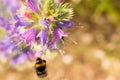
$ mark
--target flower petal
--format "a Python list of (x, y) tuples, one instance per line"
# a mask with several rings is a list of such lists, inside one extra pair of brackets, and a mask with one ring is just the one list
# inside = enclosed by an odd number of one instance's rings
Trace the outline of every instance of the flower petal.
[(32, 50), (31, 50), (27, 53), (28, 55), (28, 59), (30, 60), (34, 60), (34, 54)]
[(22, 53), (26, 53), (30, 50), (30, 46), (28, 46), (22, 49)]
[(33, 11), (37, 13), (39, 12), (39, 11), (36, 0), (27, 0), (27, 6)]
[(52, 42), (54, 43), (49, 43), (48, 45), (49, 49), (58, 49), (57, 44), (56, 42)]
[(38, 37), (40, 41), (43, 46), (48, 43), (48, 28), (47, 30), (46, 28), (42, 30), (37, 36), (37, 39)]
[(31, 23), (26, 21), (21, 19), (22, 18), (17, 15), (15, 15), (12, 17), (16, 20), (15, 25), (15, 27), (24, 26), (31, 26), (33, 24)]
[(44, 20), (41, 20), (40, 24), (46, 28), (47, 28), (51, 25), (50, 24), (46, 18), (42, 19)]
[(63, 38), (61, 37), (67, 37), (68, 35), (62, 31), (62, 30), (58, 28), (54, 28), (53, 31), (53, 35), (52, 42), (55, 42), (60, 40), (61, 39)]
[(20, 39), (25, 40), (23, 41), (27, 44), (29, 44), (33, 41), (35, 41), (36, 33), (37, 32), (36, 29), (32, 28), (33, 29), (28, 30), (21, 34), (20, 35)]
[(43, 51), (37, 51), (35, 54), (36, 57), (41, 57), (41, 56), (43, 53)]
[(4, 2), (7, 7), (10, 11), (15, 12), (20, 8), (20, 5), (19, 0), (4, 0)]
[(62, 28), (69, 28), (73, 27), (73, 25), (70, 21), (66, 21), (64, 20), (60, 22), (56, 22), (56, 24)]
[(22, 54), (21, 55), (19, 54), (17, 55), (15, 55), (10, 61), (10, 65), (12, 66), (17, 65), (15, 64), (21, 65), (26, 62), (27, 58), (27, 56)]
[(34, 58), (34, 54), (32, 50), (31, 51), (30, 46), (26, 46), (28, 47), (23, 48), (21, 52), (22, 52), (23, 55), (26, 55), (29, 60), (33, 60)]

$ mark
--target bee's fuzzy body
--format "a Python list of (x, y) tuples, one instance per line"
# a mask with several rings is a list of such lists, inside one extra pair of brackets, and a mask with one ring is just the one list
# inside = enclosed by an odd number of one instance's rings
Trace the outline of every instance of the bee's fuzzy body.
[(47, 75), (46, 64), (46, 60), (42, 60), (42, 59), (38, 57), (36, 60), (35, 67), (37, 76), (42, 77), (46, 77)]

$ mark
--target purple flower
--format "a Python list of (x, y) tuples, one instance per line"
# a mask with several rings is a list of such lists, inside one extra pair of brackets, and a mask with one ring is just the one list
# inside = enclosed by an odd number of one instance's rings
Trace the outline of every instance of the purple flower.
[(0, 16), (0, 27), (3, 27), (6, 31), (7, 29), (7, 31), (12, 29), (12, 24), (8, 21), (10, 20), (3, 18), (5, 17)]
[(35, 54), (36, 57), (41, 57), (44, 52), (42, 49), (41, 51), (37, 51)]
[(45, 18), (42, 20), (40, 21), (42, 22), (40, 22), (42, 26), (46, 27), (44, 28), (49, 28), (50, 24), (48, 20)]
[(10, 21), (12, 20), (8, 19), (7, 19), (3, 17), (0, 17), (0, 27), (3, 27), (9, 35), (13, 35), (19, 32), (17, 28), (15, 27), (14, 26)]
[(30, 50), (30, 46), (28, 46), (22, 49), (22, 53), (26, 53)]
[(13, 66), (16, 64), (21, 65), (27, 61), (28, 60), (33, 60), (34, 58), (34, 56), (33, 51), (32, 51), (30, 46), (28, 46), (24, 48), (20, 51), (20, 54), (16, 54), (15, 57), (14, 55), (10, 61), (10, 65)]
[(4, 42), (0, 42), (0, 51), (3, 53), (0, 54), (0, 58), (3, 57), (4, 58), (8, 57), (9, 53), (8, 55), (8, 49), (10, 46), (10, 45)]
[(30, 23), (24, 20), (21, 20), (19, 16), (18, 15), (14, 15), (14, 19), (16, 20), (15, 25), (15, 27), (24, 26), (29, 26), (33, 24), (31, 23)]
[(38, 39), (43, 46), (48, 43), (49, 39), (48, 41), (48, 28), (47, 30), (46, 28), (42, 30), (37, 36)]
[(27, 6), (33, 11), (37, 13), (39, 13), (38, 5), (37, 4), (36, 0), (27, 0)]
[(58, 49), (57, 42), (52, 42), (48, 43), (48, 45), (49, 49)]
[(45, 52), (47, 49), (47, 45), (45, 46), (43, 46), (41, 52), (40, 50), (36, 51), (35, 56), (37, 57), (41, 57), (44, 52), (45, 54)]
[(4, 25), (4, 18), (0, 16), (0, 27)]
[(0, 55), (0, 57), (4, 57), (5, 58), (9, 57), (10, 54), (9, 54), (12, 50), (12, 52), (16, 50), (17, 48), (17, 46), (15, 50), (14, 46), (15, 48), (15, 43), (14, 43), (9, 40), (6, 41), (0, 41), (0, 52), (2, 52)]
[(35, 41), (36, 34), (37, 30), (33, 28), (29, 30), (26, 30), (24, 33), (20, 34), (19, 38), (20, 36), (20, 40), (21, 39), (27, 44), (29, 44), (27, 45), (31, 44), (31, 42)]
[(21, 65), (26, 62), (27, 58), (27, 55), (22, 54), (18, 54), (14, 56), (13, 56), (11, 60), (10, 61), (10, 65), (13, 66), (16, 64)]
[(69, 36), (65, 33), (59, 28), (54, 28), (53, 31), (53, 35), (52, 42), (55, 42), (60, 40), (61, 39), (63, 38), (61, 37), (65, 37)]
[(32, 50), (31, 50), (27, 52), (27, 58), (30, 60), (34, 60), (34, 54)]
[[(61, 29), (69, 28), (73, 27), (73, 24), (68, 20), (64, 20), (58, 21), (56, 20), (60, 20), (55, 17), (55, 16), (50, 13), (52, 12), (48, 10), (44, 10), (44, 6), (46, 1), (42, 0), (24, 0), (26, 4), (26, 6), (29, 10), (20, 12), (19, 14), (19, 10), (17, 15), (16, 11), (20, 7), (19, 2), (19, 0), (4, 0), (6, 5), (10, 6), (9, 7), (4, 7), (13, 11), (12, 12), (14, 20), (11, 19), (11, 17), (8, 19), (6, 19), (2, 17), (0, 17), (0, 26), (4, 27), (9, 37), (9, 39), (3, 43), (1, 41), (0, 46), (0, 52), (3, 54), (1, 55), (6, 57), (4, 58), (9, 58), (10, 60), (10, 65), (13, 66), (16, 64), (18, 64), (20, 65), (24, 63), (28, 60), (34, 60), (34, 56), (39, 57), (44, 53), (45, 53), (47, 49), (52, 49), (59, 50), (59, 44), (63, 38), (63, 37), (67, 37), (68, 39), (68, 35)], [(34, 42), (42, 45), (42, 49), (39, 50), (35, 48)], [(59, 4), (60, 6), (61, 1), (63, 1), (64, 0), (59, 0), (59, 1), (52, 4), (56, 6), (56, 9), (60, 7)], [(21, 31), (23, 28), (26, 29), (23, 33)], [(40, 13), (44, 15), (41, 16), (38, 16)], [(43, 9), (43, 12), (40, 11), (42, 11)], [(37, 32), (40, 31), (39, 33)], [(52, 10), (51, 8), (50, 10)], [(34, 50), (33, 48), (34, 46)], [(28, 28), (25, 28), (26, 27)], [(31, 44), (32, 43), (34, 44)]]
[(69, 21), (68, 21), (62, 20), (64, 21), (56, 22), (56, 24), (62, 28), (69, 28), (73, 27), (73, 24)]
[(20, 6), (19, 1), (20, 0), (4, 0), (4, 2), (8, 9), (13, 12), (17, 12), (15, 11), (18, 10)]
[(23, 52), (21, 53), (28, 56), (26, 57), (30, 60), (33, 60), (34, 58), (34, 54), (32, 50), (31, 51), (31, 46), (26, 46), (28, 47), (23, 48), (21, 52)]

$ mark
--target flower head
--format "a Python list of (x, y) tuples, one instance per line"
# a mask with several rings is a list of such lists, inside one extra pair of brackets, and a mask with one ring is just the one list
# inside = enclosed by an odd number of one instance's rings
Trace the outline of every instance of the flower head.
[[(27, 44), (29, 44), (34, 41), (35, 42), (39, 42), (39, 45), (40, 43), (43, 47), (47, 45), (48, 49), (57, 49), (58, 45), (57, 43), (61, 40), (64, 38), (62, 37), (67, 37), (68, 35), (62, 30), (65, 28), (69, 28), (73, 27), (73, 25), (69, 19), (71, 18), (73, 13), (71, 8), (68, 7), (68, 4), (65, 4), (63, 5), (58, 2), (58, 3), (53, 0), (26, 0), (26, 6), (27, 4), (26, 11), (27, 9), (30, 12), (26, 12), (27, 11), (23, 12), (28, 14), (25, 15), (24, 16), (25, 20), (30, 20), (30, 24), (32, 20), (33, 25), (31, 26), (36, 30), (33, 30), (29, 29), (24, 32), (25, 33), (20, 34), (20, 38)], [(20, 18), (18, 18), (16, 19), (19, 24), (19, 26), (22, 25)], [(35, 52), (40, 52), (41, 54), (41, 52), (45, 53), (44, 52), (43, 48), (42, 51), (37, 51)], [(30, 11), (29, 10), (29, 8), (31, 10), (33, 11)], [(28, 13), (29, 13), (31, 14), (29, 15)], [(34, 15), (31, 15), (32, 14)]]
[[(10, 65), (21, 64), (25, 63), (28, 60), (33, 60), (35, 56), (39, 57), (43, 55), (42, 54), (46, 52), (47, 49), (52, 49), (59, 50), (59, 44), (57, 44), (61, 41), (65, 41), (63, 39), (64, 37), (68, 37), (68, 34), (63, 30), (65, 29), (73, 27), (73, 25), (71, 21), (70, 20), (73, 15), (72, 9), (70, 8), (69, 8), (68, 4), (65, 3), (63, 4), (55, 2), (55, 0), (24, 0), (24, 4), (26, 5), (21, 5), (20, 9), (14, 14), (13, 15), (13, 20), (11, 21), (3, 19), (5, 18), (0, 17), (0, 26), (2, 26), (8, 29), (10, 29), (9, 35), (10, 37), (8, 41), (14, 42), (13, 43), (11, 49), (12, 53), (13, 53), (11, 57), (10, 55), (11, 60), (10, 61)], [(19, 6), (17, 5), (12, 3), (15, 3), (7, 0), (7, 1), (11, 3), (9, 4), (16, 8)], [(4, 54), (9, 57), (8, 53), (0, 46), (0, 49), (3, 50)], [(7, 45), (7, 46), (6, 50), (7, 49), (11, 48)], [(42, 49), (39, 48), (40, 45), (42, 45)], [(38, 49), (35, 49), (36, 45)], [(12, 0), (15, 1), (19, 1), (17, 0)], [(14, 9), (13, 7), (12, 9)], [(6, 47), (5, 45), (4, 47)]]

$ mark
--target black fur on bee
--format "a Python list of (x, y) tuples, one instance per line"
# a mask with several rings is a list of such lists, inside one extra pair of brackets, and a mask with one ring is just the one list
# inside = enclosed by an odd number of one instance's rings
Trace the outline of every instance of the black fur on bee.
[(37, 76), (42, 77), (46, 77), (47, 75), (46, 64), (46, 60), (44, 60), (39, 57), (36, 59), (35, 67)]

